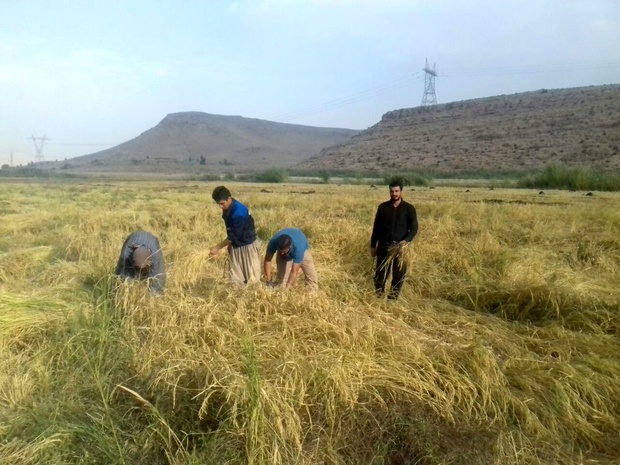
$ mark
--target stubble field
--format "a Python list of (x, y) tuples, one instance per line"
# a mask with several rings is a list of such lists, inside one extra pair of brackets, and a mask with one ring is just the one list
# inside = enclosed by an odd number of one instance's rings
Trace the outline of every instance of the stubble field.
[[(403, 197), (416, 206), (421, 230), (407, 252), (411, 272), (397, 303), (374, 297), (368, 239), (377, 205), (388, 198), (388, 187), (286, 184), (271, 185), (227, 183), (234, 196), (250, 207), (263, 241), (284, 226), (300, 227), (308, 236), (319, 276), (319, 293), (307, 293), (302, 280), (290, 293), (257, 285), (238, 291), (227, 286), (223, 273), (226, 253), (209, 260), (209, 249), (226, 237), (219, 210), (209, 197), (215, 183), (146, 182), (1, 183), (0, 194), (0, 464), (422, 464), (613, 464), (620, 458), (620, 203), (619, 194), (472, 188), (405, 188)], [(129, 287), (111, 276), (124, 238), (139, 227), (159, 236), (168, 268), (168, 285), (164, 297), (150, 296), (142, 282)]]

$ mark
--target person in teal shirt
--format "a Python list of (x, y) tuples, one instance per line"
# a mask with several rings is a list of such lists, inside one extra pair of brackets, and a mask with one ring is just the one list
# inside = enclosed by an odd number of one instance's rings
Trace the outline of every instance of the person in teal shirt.
[(304, 274), (307, 286), (312, 290), (318, 290), (318, 276), (314, 264), (313, 258), (310, 252), (307, 238), (302, 231), (296, 228), (284, 228), (276, 233), (268, 242), (264, 262), (264, 273), (269, 286), (274, 287), (272, 279), (272, 261), (274, 254), (276, 257), (276, 263), (278, 280), (284, 289), (290, 289), (294, 284), (301, 270)]

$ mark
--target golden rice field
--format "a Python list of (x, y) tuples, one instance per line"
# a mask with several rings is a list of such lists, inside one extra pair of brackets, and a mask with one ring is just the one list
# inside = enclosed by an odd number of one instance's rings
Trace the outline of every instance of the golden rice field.
[[(226, 237), (219, 211), (209, 196), (216, 184), (177, 181), (26, 183), (4, 181), (0, 191), (0, 464), (356, 464), (616, 464), (620, 462), (620, 194), (495, 189), (485, 188), (405, 188), (404, 198), (416, 206), (421, 230), (408, 252), (410, 273), (399, 302), (377, 299), (372, 290), (369, 238), (376, 206), (388, 198), (387, 186), (227, 183), (234, 196), (250, 207), (262, 240), (286, 226), (300, 227), (309, 238), (320, 280), (319, 293), (307, 293), (301, 281), (290, 293), (257, 285), (243, 290), (230, 289), (223, 276), (226, 253), (209, 260), (209, 249)], [(124, 238), (138, 227), (153, 232), (161, 241), (168, 269), (168, 286), (164, 297), (150, 296), (143, 283), (121, 285), (112, 274)]]

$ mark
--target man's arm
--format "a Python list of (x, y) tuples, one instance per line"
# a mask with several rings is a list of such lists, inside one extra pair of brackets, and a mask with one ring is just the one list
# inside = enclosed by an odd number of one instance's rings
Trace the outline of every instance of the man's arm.
[(231, 243), (238, 242), (243, 235), (243, 229), (246, 222), (248, 218), (248, 215), (240, 215), (239, 212), (233, 212), (229, 218), (225, 221), (227, 234), (227, 240)]
[(376, 249), (379, 238), (380, 224), (380, 216), (381, 206), (379, 206), (375, 215), (372, 233), (371, 232), (370, 249), (371, 257), (376, 257)]
[(162, 251), (159, 249), (153, 253), (152, 261), (152, 265), (149, 271), (149, 276), (150, 280), (149, 285), (150, 290), (154, 292), (159, 294), (163, 293), (165, 287), (166, 281), (166, 275), (165, 264)]
[(407, 224), (408, 232), (405, 238), (405, 242), (411, 242), (416, 235), (418, 231), (418, 224), (416, 211), (414, 206), (410, 205), (408, 209), (407, 216)]
[(164, 288), (165, 288), (166, 278), (165, 272), (160, 274), (156, 274), (151, 277), (149, 281), (149, 289), (153, 292), (157, 294), (163, 294)]
[(221, 250), (231, 244), (232, 242), (227, 238), (212, 248), (210, 250), (209, 256), (214, 256), (218, 255)]
[(115, 269), (115, 275), (125, 278), (131, 277), (131, 278), (135, 277), (135, 273), (133, 268), (128, 262), (128, 254), (126, 254), (127, 241), (125, 241), (121, 249), (120, 255)]
[(284, 284), (284, 289), (291, 289), (294, 284), (301, 268), (301, 263), (293, 263), (289, 276), (287, 283)]
[(235, 216), (233, 211), (231, 212), (231, 216), (227, 217), (224, 221), (226, 228), (227, 235), (226, 239), (219, 243), (211, 249), (209, 255), (213, 257), (214, 256), (218, 255), (221, 250), (227, 247), (231, 244), (236, 241), (239, 234), (242, 229), (244, 221), (247, 219), (243, 216)]
[(267, 253), (266, 252), (264, 259), (263, 268), (264, 266), (264, 272), (267, 283), (269, 283), (273, 280), (271, 278), (272, 264), (272, 260), (273, 254)]
[(125, 259), (124, 254), (124, 250), (122, 250), (116, 266), (114, 274), (119, 276), (123, 276), (124, 264)]

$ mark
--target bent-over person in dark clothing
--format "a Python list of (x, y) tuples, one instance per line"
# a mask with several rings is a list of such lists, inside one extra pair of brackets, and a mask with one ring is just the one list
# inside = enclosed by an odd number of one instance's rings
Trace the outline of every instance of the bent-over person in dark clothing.
[[(403, 200), (402, 195), (403, 184), (402, 180), (396, 179), (391, 181), (389, 185), (390, 195), (390, 200), (380, 204), (376, 213), (370, 243), (370, 252), (372, 257), (377, 259), (374, 280), (375, 289), (378, 295), (382, 295), (385, 291), (386, 281), (391, 270), (392, 273), (391, 289), (388, 298), (397, 300), (405, 279), (407, 269), (401, 253), (403, 248), (414, 238), (418, 230), (418, 225), (416, 211), (413, 205)], [(387, 260), (393, 256), (393, 260)]]
[(139, 230), (128, 236), (123, 244), (118, 262), (116, 267), (115, 274), (125, 279), (131, 280), (136, 279), (140, 280), (145, 279), (149, 279), (149, 287), (151, 291), (159, 294), (163, 293), (166, 282), (166, 276), (164, 259), (158, 239), (152, 234), (148, 232)]

